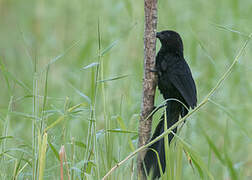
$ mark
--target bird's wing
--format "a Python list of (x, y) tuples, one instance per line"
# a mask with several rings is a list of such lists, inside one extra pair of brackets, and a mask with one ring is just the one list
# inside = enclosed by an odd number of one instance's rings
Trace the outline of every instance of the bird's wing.
[(168, 77), (171, 82), (179, 91), (189, 106), (193, 108), (196, 106), (197, 102), (197, 97), (196, 86), (191, 73), (190, 69), (188, 65), (184, 59), (178, 61), (174, 64), (170, 68), (169, 72)]

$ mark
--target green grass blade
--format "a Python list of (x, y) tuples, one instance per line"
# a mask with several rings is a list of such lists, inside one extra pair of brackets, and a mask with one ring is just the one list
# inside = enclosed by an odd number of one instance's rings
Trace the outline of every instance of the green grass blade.
[(182, 173), (183, 175), (182, 170), (182, 166), (183, 168), (182, 162), (182, 158), (183, 148), (181, 144), (179, 143), (181, 142), (177, 142), (176, 145), (176, 172), (175, 179), (177, 180), (181, 180), (182, 178)]
[(101, 52), (101, 56), (103, 56), (115, 46), (118, 42), (118, 40), (117, 40), (113, 42), (107, 47), (102, 51)]
[(82, 92), (76, 88), (74, 87), (70, 84), (70, 85), (75, 91), (75, 92), (85, 99), (90, 105), (91, 103), (91, 99), (86, 95)]
[(125, 134), (123, 133), (128, 134), (138, 134), (138, 132), (136, 131), (123, 130), (119, 129), (109, 129), (106, 131), (116, 133), (122, 133)]
[(46, 162), (46, 158), (47, 142), (47, 134), (46, 132), (43, 136), (42, 142), (40, 142), (41, 144), (39, 155), (39, 180), (43, 180), (45, 167)]
[(102, 80), (97, 81), (99, 82), (108, 82), (121, 79), (128, 77), (130, 75), (120, 75), (122, 76), (118, 76), (106, 79)]
[(207, 141), (209, 146), (210, 146), (211, 150), (213, 150), (213, 151), (218, 159), (219, 159), (222, 164), (225, 164), (225, 162), (222, 156), (221, 155), (221, 154), (218, 149), (215, 145), (214, 143), (207, 134), (203, 132), (203, 134), (205, 137)]
[[(166, 165), (166, 174), (165, 172), (167, 180), (173, 180), (173, 171), (171, 161), (171, 153), (168, 137), (168, 133), (164, 138), (165, 153)], [(168, 130), (167, 129), (167, 113), (165, 108), (164, 117), (164, 131)]]
[(51, 144), (50, 140), (48, 138), (48, 144), (51, 149), (52, 150), (55, 157), (60, 161), (59, 153), (58, 152), (55, 147)]
[(85, 70), (96, 66), (100, 64), (98, 62), (94, 62), (82, 68), (82, 70)]

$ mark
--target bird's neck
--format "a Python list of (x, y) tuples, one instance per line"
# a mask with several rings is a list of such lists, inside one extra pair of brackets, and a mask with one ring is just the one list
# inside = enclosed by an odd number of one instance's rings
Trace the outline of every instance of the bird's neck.
[(179, 50), (178, 48), (174, 48), (167, 46), (161, 46), (159, 53), (165, 55), (171, 55), (178, 56), (182, 58), (185, 57), (183, 55), (183, 51)]

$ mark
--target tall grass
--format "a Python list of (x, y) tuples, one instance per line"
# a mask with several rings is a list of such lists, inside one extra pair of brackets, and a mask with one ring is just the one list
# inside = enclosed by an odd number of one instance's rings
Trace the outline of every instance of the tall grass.
[[(62, 163), (64, 179), (101, 179), (111, 168), (137, 149), (137, 137), (138, 121), (140, 109), (143, 67), (143, 2), (134, 0), (104, 2), (95, 0), (77, 1), (57, 1), (51, 2), (26, 0), (28, 1), (0, 1), (0, 149), (0, 179), (61, 179), (60, 147), (64, 145), (66, 158)], [(163, 176), (178, 179), (251, 179), (251, 152), (252, 125), (250, 120), (252, 115), (251, 66), (252, 51), (250, 43), (242, 55), (237, 58), (231, 73), (209, 99), (207, 104), (191, 115), (175, 137), (174, 141), (169, 147), (168, 161), (171, 165)], [(238, 1), (215, 1), (159, 1), (158, 30), (173, 29), (181, 33), (185, 46), (185, 57), (191, 68), (197, 85), (199, 102), (204, 101), (206, 96), (227, 69), (251, 31), (252, 25), (250, 18), (252, 14), (250, 0)], [(136, 168), (135, 159), (131, 158), (121, 165), (108, 177), (111, 179), (136, 179)], [(153, 129), (158, 123), (162, 110), (154, 115)], [(156, 106), (164, 101), (157, 90)]]

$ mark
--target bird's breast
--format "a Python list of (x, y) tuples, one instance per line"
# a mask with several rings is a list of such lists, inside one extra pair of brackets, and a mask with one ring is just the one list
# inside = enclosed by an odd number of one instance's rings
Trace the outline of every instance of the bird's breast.
[(164, 97), (164, 99), (174, 98), (179, 100), (183, 100), (183, 99), (180, 93), (177, 88), (173, 85), (169, 79), (167, 74), (165, 75), (167, 76), (162, 75), (164, 76), (158, 76), (158, 87), (161, 93)]

